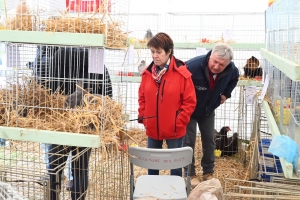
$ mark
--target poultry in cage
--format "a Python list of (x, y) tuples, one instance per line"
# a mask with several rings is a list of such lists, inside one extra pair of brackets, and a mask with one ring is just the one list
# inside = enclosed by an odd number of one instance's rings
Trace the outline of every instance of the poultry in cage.
[(260, 64), (258, 59), (256, 57), (252, 56), (251, 58), (247, 59), (246, 64), (244, 67), (244, 77), (246, 77), (253, 78), (257, 76), (262, 76), (262, 68), (258, 66), (260, 65), (258, 64)]
[(219, 132), (218, 132), (215, 130), (214, 138), (216, 145), (215, 149), (221, 150), (221, 156), (230, 156), (237, 153), (238, 151), (238, 133), (234, 133), (233, 136), (229, 137), (228, 138), (227, 133), (231, 130), (229, 126), (223, 126)]
[(146, 64), (144, 60), (143, 59), (138, 67), (138, 70), (140, 74), (141, 74), (146, 67)]
[(153, 34), (151, 30), (149, 29), (148, 28), (144, 37), (144, 40), (149, 41), (153, 36)]

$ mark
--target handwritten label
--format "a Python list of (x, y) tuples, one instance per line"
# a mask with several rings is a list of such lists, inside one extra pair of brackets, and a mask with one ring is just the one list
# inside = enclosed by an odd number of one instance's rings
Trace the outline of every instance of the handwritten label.
[(245, 100), (246, 98), (246, 104), (253, 104), (253, 100), (254, 96), (256, 93), (256, 86), (246, 86), (246, 90), (245, 95), (246, 95)]
[(180, 158), (176, 158), (172, 160), (170, 159), (166, 159), (162, 160), (160, 159), (156, 159), (141, 157), (139, 155), (138, 159), (141, 160), (148, 162), (152, 162), (153, 164), (153, 162), (158, 163), (168, 163), (177, 162), (181, 162), (185, 161), (185, 158), (184, 157)]
[(134, 64), (134, 53), (135, 55), (134, 46), (132, 45), (130, 45), (127, 52), (126, 57), (127, 63), (130, 65)]
[(197, 47), (195, 52), (195, 56), (198, 56), (207, 54), (207, 52), (206, 48), (203, 48)]
[(105, 58), (104, 49), (90, 48), (88, 52), (89, 53), (88, 56), (89, 57), (88, 64), (88, 73), (104, 74), (104, 66)]
[(233, 30), (230, 28), (226, 29), (223, 31), (223, 36), (224, 42), (226, 42), (233, 39)]

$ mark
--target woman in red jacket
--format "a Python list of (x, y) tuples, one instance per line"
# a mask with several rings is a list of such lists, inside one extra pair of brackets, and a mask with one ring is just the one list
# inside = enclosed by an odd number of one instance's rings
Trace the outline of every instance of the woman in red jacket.
[[(148, 148), (162, 148), (163, 140), (165, 140), (169, 148), (177, 148), (182, 147), (182, 139), (186, 132), (186, 127), (195, 108), (196, 102), (196, 98), (194, 86), (191, 78), (191, 74), (187, 69), (185, 63), (177, 59), (173, 55), (173, 49), (174, 45), (170, 36), (165, 33), (159, 33), (152, 37), (147, 44), (151, 51), (153, 62), (141, 73), (142, 79), (139, 89), (139, 96), (138, 100), (139, 104), (139, 122), (144, 124), (148, 138)], [(175, 175), (182, 176), (182, 169), (171, 169), (171, 175)], [(148, 175), (158, 175), (160, 171), (148, 169)]]

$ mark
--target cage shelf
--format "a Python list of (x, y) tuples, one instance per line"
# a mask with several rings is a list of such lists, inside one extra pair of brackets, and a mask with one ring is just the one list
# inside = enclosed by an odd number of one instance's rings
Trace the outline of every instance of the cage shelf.
[[(199, 47), (210, 49), (212, 49), (215, 45), (214, 43), (210, 44), (211, 43), (174, 43), (174, 48), (183, 49), (193, 49)], [(233, 43), (229, 45), (234, 49), (241, 49), (254, 50), (258, 50), (266, 46), (265, 45), (264, 43)], [(146, 43), (135, 43), (134, 46), (137, 49), (143, 48), (147, 48)]]
[(52, 131), (32, 129), (13, 127), (8, 127), (0, 126), (0, 138), (10, 139), (14, 140), (25, 141), (56, 144), (72, 146), (88, 147), (92, 147), (96, 148), (100, 147), (101, 141), (100, 137), (99, 135), (95, 135), (81, 134), (64, 132)]
[(27, 31), (5, 30), (1, 30), (0, 33), (0, 41), (5, 42), (25, 43), (40, 44), (45, 44), (64, 45), (81, 46), (96, 47), (100, 47), (104, 46), (104, 35), (102, 34), (77, 33), (61, 32), (51, 32), (31, 31)]
[(254, 86), (261, 87), (263, 86), (263, 82), (262, 81), (252, 80), (239, 80), (237, 84), (237, 86)]
[(300, 64), (293, 62), (276, 54), (269, 51), (263, 48), (261, 48), (260, 51), (261, 55), (266, 59), (273, 65), (287, 76), (292, 80), (295, 81), (299, 81), (300, 79)]
[[(141, 77), (139, 76), (129, 76), (111, 75), (111, 80), (114, 82), (130, 82), (137, 83), (141, 82)], [(237, 86), (255, 86), (259, 87), (263, 86), (263, 85), (262, 81), (250, 80), (239, 80), (237, 84)]]
[[(272, 112), (267, 101), (264, 101), (263, 104), (263, 106), (267, 119), (271, 132), (271, 133), (273, 136), (277, 135), (277, 136), (281, 135), (280, 131), (278, 127)], [(284, 174), (285, 178), (288, 178), (299, 179), (293, 171), (293, 167), (292, 163), (288, 162), (283, 158), (280, 158), (280, 160)]]
[(141, 82), (141, 77), (139, 76), (123, 76), (111, 75), (110, 77), (112, 82), (130, 82), (137, 83)]

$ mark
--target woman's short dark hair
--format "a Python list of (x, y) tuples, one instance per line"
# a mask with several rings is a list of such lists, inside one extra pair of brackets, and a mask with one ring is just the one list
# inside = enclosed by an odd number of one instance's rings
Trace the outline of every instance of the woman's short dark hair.
[(161, 32), (159, 33), (158, 33), (153, 37), (151, 38), (147, 44), (147, 46), (148, 48), (153, 47), (157, 49), (160, 48), (164, 49), (164, 50), (166, 53), (170, 51), (168, 50), (171, 50), (170, 58), (173, 54), (173, 51), (174, 45), (173, 41), (169, 35), (165, 33)]

